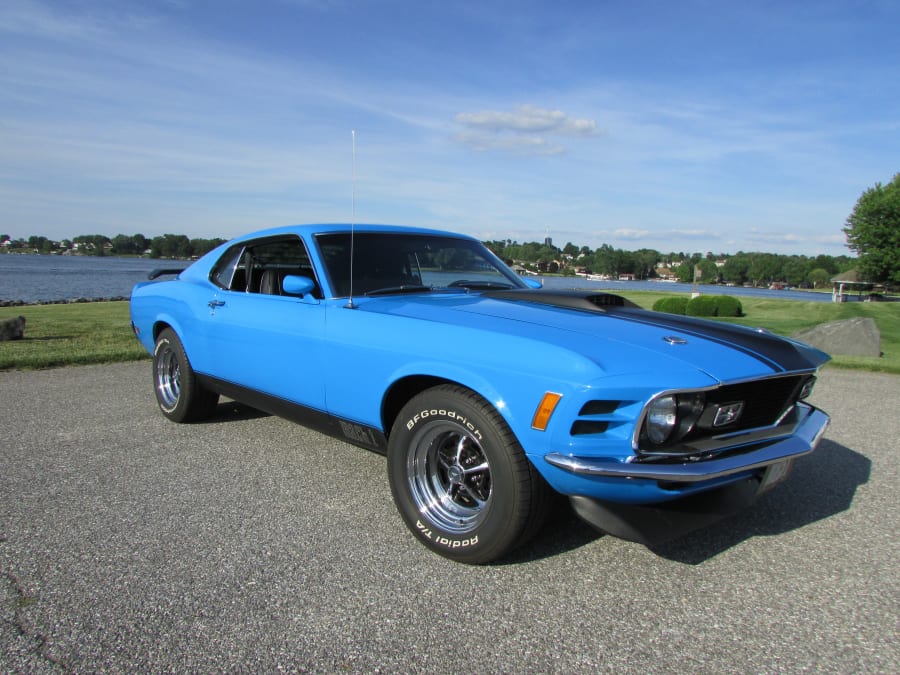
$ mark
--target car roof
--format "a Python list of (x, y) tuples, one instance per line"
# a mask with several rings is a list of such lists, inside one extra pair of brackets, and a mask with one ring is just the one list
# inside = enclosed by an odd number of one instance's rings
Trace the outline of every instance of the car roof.
[(448, 236), (464, 239), (477, 240), (469, 235), (442, 230), (386, 224), (322, 223), (324, 224), (305, 224), (284, 226), (254, 231), (235, 238), (231, 243), (258, 238), (293, 234), (308, 237), (318, 234), (328, 234), (354, 231), (360, 233), (413, 234)]

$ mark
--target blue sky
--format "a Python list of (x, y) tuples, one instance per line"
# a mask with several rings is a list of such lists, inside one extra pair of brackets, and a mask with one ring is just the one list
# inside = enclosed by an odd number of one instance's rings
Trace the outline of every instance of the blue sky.
[(353, 217), (351, 131), (356, 135), (356, 220), (447, 228), (487, 239), (541, 240), (633, 250), (850, 254), (841, 228), (863, 190), (900, 172), (900, 2), (885, 1), (805, 2), (538, 2), (351, 0), (2, 0), (0, 12), (0, 231), (12, 237), (184, 233), (192, 237), (229, 237), (258, 228), (301, 222), (347, 222)]

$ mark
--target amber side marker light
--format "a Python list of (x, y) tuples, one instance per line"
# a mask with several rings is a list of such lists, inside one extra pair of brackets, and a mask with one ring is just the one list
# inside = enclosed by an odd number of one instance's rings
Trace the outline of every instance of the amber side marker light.
[(542, 398), (533, 418), (532, 424), (532, 428), (541, 431), (545, 431), (551, 417), (557, 405), (562, 398), (562, 394), (547, 392)]

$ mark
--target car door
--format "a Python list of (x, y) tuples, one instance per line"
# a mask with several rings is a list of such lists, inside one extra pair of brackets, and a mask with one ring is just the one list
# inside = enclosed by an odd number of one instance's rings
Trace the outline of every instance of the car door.
[(321, 346), (324, 333), (325, 311), (315, 289), (302, 296), (285, 294), (282, 284), (286, 275), (315, 277), (303, 242), (297, 236), (245, 243), (224, 255), (219, 268), (214, 269), (212, 281), (217, 287), (210, 301), (210, 317), (206, 324), (205, 342), (208, 350), (205, 359), (215, 377), (244, 388), (320, 410), (325, 410), (325, 401)]

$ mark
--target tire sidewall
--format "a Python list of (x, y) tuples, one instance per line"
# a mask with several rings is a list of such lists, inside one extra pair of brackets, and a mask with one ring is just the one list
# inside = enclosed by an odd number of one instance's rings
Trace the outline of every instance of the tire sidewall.
[[(501, 423), (480, 406), (454, 389), (441, 387), (419, 395), (404, 407), (394, 423), (388, 445), (388, 475), (394, 501), (408, 528), (424, 545), (443, 556), (463, 562), (487, 562), (501, 555), (515, 544), (521, 531), (521, 515), (516, 513), (518, 487), (504, 438), (510, 437)], [(411, 443), (431, 425), (452, 425), (478, 440), (490, 467), (492, 490), (490, 500), (481, 520), (471, 531), (461, 534), (446, 530), (419, 511), (411, 494), (407, 466)]]

